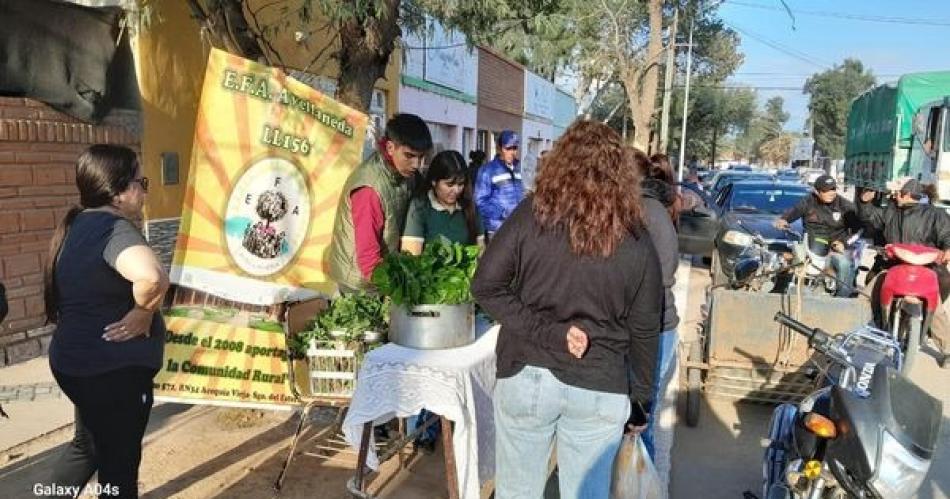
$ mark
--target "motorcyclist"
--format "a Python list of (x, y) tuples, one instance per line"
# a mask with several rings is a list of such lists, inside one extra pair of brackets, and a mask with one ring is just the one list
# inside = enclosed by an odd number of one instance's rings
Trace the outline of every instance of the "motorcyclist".
[(836, 289), (836, 296), (850, 297), (853, 292), (852, 286), (855, 280), (857, 270), (855, 264), (845, 253), (846, 242), (852, 232), (862, 227), (854, 204), (837, 193), (837, 182), (831, 175), (822, 175), (815, 180), (813, 192), (776, 219), (774, 226), (779, 229), (787, 229), (792, 222), (802, 218), (805, 231), (811, 249), (821, 255), (829, 253), (825, 268), (833, 273), (841, 283)]
[[(877, 193), (873, 191), (865, 191), (860, 197), (859, 214), (862, 221), (882, 233), (885, 243), (901, 243), (920, 244), (940, 249), (941, 253), (936, 263), (930, 266), (938, 277), (941, 301), (931, 327), (931, 333), (941, 356), (937, 359), (942, 367), (948, 367), (946, 347), (950, 345), (950, 313), (947, 309), (947, 298), (950, 293), (950, 273), (946, 265), (950, 258), (950, 216), (943, 210), (921, 201), (925, 196), (926, 189), (919, 181), (911, 177), (904, 177), (887, 183), (886, 187), (890, 193), (892, 204), (886, 207), (880, 207), (871, 203)], [(871, 273), (876, 276), (880, 273), (896, 263), (877, 259)], [(875, 296), (878, 286), (874, 286)]]

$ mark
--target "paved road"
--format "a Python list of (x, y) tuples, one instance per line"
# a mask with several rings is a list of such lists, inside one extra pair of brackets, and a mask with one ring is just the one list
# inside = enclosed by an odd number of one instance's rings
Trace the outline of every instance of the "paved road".
[[(742, 497), (743, 492), (748, 491), (761, 496), (761, 460), (764, 450), (763, 437), (766, 433), (771, 412), (771, 406), (742, 403), (721, 399), (703, 400), (700, 423), (696, 428), (688, 428), (680, 417), (676, 427), (672, 459), (671, 498), (733, 499)], [(929, 392), (944, 401), (944, 418), (937, 456), (926, 482), (917, 497), (921, 499), (950, 498), (950, 381), (950, 371), (939, 369), (930, 357), (924, 357), (915, 367), (911, 377)], [(708, 270), (697, 265), (690, 272), (689, 309), (682, 314), (686, 319), (679, 332), (685, 341), (695, 337), (695, 328), (699, 319), (699, 305), (704, 303), (704, 289), (709, 283)]]

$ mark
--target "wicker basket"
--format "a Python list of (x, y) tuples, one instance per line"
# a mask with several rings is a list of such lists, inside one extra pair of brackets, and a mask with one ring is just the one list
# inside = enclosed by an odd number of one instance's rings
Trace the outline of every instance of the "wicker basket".
[(311, 395), (316, 396), (351, 397), (355, 389), (356, 377), (361, 365), (364, 352), (364, 348), (360, 342), (351, 342), (348, 346), (340, 342), (311, 340), (307, 353)]

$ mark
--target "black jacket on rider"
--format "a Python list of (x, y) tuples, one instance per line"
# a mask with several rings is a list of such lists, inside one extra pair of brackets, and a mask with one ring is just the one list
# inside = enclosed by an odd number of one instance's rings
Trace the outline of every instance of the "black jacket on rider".
[(891, 205), (885, 208), (880, 207), (870, 203), (860, 203), (859, 215), (862, 221), (877, 230), (882, 232), (886, 243), (898, 243), (921, 244), (937, 248), (943, 250), (950, 249), (950, 216), (943, 210), (928, 204), (914, 204), (902, 207)]
[(862, 227), (854, 204), (838, 194), (831, 203), (824, 203), (813, 193), (785, 212), (781, 218), (790, 223), (802, 218), (805, 231), (812, 240), (819, 238), (824, 240), (828, 244), (837, 241), (845, 242), (850, 235), (851, 231), (856, 231)]

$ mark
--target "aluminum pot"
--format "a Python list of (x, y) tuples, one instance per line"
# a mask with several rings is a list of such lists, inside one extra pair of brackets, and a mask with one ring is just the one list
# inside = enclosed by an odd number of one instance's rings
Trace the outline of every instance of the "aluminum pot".
[(409, 308), (394, 304), (390, 308), (390, 326), (388, 335), (390, 342), (406, 347), (420, 349), (443, 349), (459, 347), (472, 343), (475, 339), (474, 316), (474, 305), (470, 303), (457, 305), (421, 305)]

